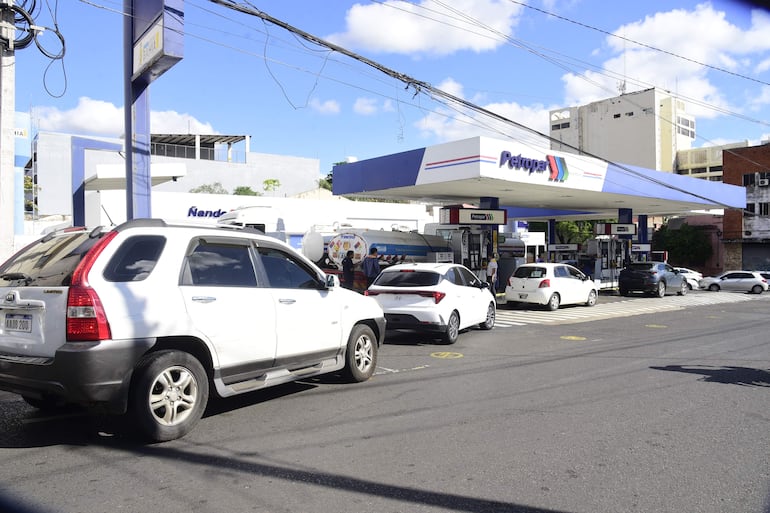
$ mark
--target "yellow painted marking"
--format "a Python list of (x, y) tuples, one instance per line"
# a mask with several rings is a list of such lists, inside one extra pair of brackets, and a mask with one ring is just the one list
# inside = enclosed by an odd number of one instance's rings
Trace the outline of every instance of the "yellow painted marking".
[(667, 325), (649, 324), (647, 325), (645, 325), (645, 327), (652, 328), (667, 328)]
[(460, 353), (454, 352), (435, 352), (430, 354), (431, 357), (445, 359), (453, 359), (462, 358), (464, 355)]
[(560, 338), (564, 340), (570, 340), (579, 341), (586, 340), (586, 338), (581, 336), (561, 336)]

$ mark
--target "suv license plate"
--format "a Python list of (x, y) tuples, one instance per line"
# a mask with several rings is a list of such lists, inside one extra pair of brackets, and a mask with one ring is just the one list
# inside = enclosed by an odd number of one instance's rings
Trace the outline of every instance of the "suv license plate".
[(28, 314), (5, 314), (4, 326), (5, 330), (9, 331), (24, 332), (31, 333), (32, 329), (32, 315)]

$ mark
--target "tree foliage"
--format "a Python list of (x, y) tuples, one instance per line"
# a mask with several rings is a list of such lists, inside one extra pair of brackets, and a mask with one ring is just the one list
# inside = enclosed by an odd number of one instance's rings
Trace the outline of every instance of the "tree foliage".
[(215, 182), (211, 184), (204, 184), (200, 186), (190, 189), (189, 192), (194, 193), (223, 194), (229, 194), (229, 192), (224, 188), (220, 182)]
[(696, 267), (703, 266), (713, 253), (712, 243), (702, 227), (694, 226), (684, 223), (677, 229), (671, 229), (667, 223), (653, 233), (652, 240), (652, 249), (657, 251), (668, 250), (668, 260), (674, 265), (686, 267)]
[(280, 188), (281, 184), (280, 180), (278, 179), (273, 178), (271, 179), (267, 179), (263, 181), (263, 188), (264, 190), (269, 192), (273, 192), (279, 188)]
[(233, 195), (254, 196), (262, 196), (262, 193), (255, 191), (248, 186), (238, 186), (233, 190)]

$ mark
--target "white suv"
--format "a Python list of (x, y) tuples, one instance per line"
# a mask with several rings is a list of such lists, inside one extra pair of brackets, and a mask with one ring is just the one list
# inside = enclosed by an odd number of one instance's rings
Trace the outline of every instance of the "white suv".
[(19, 394), (34, 407), (49, 409), (68, 403), (104, 407), (117, 414), (128, 411), (145, 437), (158, 442), (183, 437), (203, 415), (211, 389), (217, 396), (226, 397), (321, 374), (340, 371), (351, 381), (365, 381), (373, 374), (385, 331), (384, 312), (374, 300), (338, 286), (337, 277), (327, 275), (286, 244), (250, 229), (169, 224), (159, 219), (135, 219), (109, 230), (70, 229), (46, 235), (0, 265), (0, 389)]

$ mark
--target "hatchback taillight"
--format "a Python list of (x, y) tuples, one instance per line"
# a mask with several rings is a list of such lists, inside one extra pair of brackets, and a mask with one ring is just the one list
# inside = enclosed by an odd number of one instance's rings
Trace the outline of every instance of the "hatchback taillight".
[(539, 284), (538, 288), (548, 288), (551, 286), (550, 281), (550, 279), (543, 279)]
[(418, 294), (423, 297), (426, 297), (431, 298), (434, 300), (435, 304), (439, 304), (440, 302), (446, 295), (444, 292), (434, 291), (426, 291), (424, 292), (419, 292)]

